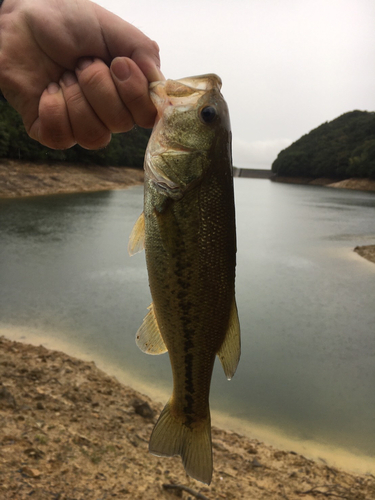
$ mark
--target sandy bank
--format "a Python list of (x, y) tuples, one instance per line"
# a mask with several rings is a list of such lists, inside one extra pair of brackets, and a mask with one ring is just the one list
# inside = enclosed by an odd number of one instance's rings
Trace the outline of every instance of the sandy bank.
[(367, 245), (365, 246), (358, 246), (354, 248), (354, 251), (364, 258), (370, 261), (371, 262), (375, 263), (375, 245)]
[(312, 185), (323, 186), (332, 188), (351, 189), (356, 190), (371, 191), (375, 191), (375, 180), (364, 178), (353, 178), (337, 181), (337, 179), (327, 178), (317, 178), (295, 177), (289, 177), (275, 176), (270, 178), (273, 182), (277, 182), (295, 184)]
[(39, 164), (3, 159), (0, 163), (0, 198), (11, 198), (15, 197), (47, 195), (53, 194), (98, 191), (106, 190), (123, 189), (132, 185), (143, 183), (143, 170), (137, 169), (114, 167), (104, 167), (93, 165), (72, 165), (63, 163)]
[(368, 500), (375, 498), (375, 478), (370, 475), (353, 475), (322, 464), (317, 464), (292, 451), (279, 451), (256, 440), (213, 428), (214, 476), (211, 486), (205, 486), (186, 476), (179, 458), (158, 458), (148, 453), (147, 443), (161, 406), (102, 372), (94, 364), (78, 360), (63, 353), (0, 338), (0, 446), (0, 498), (22, 500), (28, 498), (88, 499), (93, 500), (105, 498), (154, 499), (182, 498), (221, 499), (324, 499), (328, 497)]

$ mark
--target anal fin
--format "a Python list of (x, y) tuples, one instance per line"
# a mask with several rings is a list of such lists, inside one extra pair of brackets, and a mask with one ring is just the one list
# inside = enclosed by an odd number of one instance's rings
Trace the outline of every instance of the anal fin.
[(139, 348), (144, 352), (148, 354), (155, 355), (161, 354), (167, 351), (167, 348), (162, 337), (157, 321), (154, 311), (153, 303), (148, 307), (149, 311), (143, 321), (142, 325), (138, 330), (136, 336), (136, 343)]
[(240, 327), (235, 299), (233, 299), (229, 323), (224, 341), (221, 347), (217, 353), (222, 365), (226, 376), (229, 381), (232, 378), (237, 368), (240, 357), (241, 350)]

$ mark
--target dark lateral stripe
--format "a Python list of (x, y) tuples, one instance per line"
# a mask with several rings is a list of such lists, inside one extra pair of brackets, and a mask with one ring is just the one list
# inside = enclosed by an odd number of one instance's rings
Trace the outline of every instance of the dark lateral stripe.
[(189, 427), (194, 421), (194, 396), (195, 392), (194, 387), (192, 376), (192, 371), (193, 355), (194, 354), (190, 353), (185, 356), (185, 391), (184, 400), (185, 398), (184, 414), (186, 418), (185, 425)]

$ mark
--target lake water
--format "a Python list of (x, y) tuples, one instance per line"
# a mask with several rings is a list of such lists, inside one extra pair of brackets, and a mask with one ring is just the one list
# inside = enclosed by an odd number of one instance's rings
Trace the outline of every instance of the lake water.
[[(352, 252), (356, 245), (375, 244), (375, 194), (353, 191), (273, 183), (267, 180), (241, 179), (235, 179), (238, 240), (237, 297), (242, 333), (242, 358), (234, 379), (227, 383), (219, 362), (215, 366), (211, 396), (214, 418), (229, 417), (228, 426), (247, 425), (249, 434), (280, 444), (283, 439), (289, 439), (297, 452), (299, 443), (307, 456), (315, 450), (318, 456), (331, 460), (330, 450), (336, 450), (336, 455), (352, 454), (364, 469), (375, 471), (375, 266)], [(27, 341), (41, 338), (48, 347), (59, 345), (74, 346), (73, 352), (101, 363), (120, 378), (164, 402), (171, 389), (171, 374), (168, 356), (146, 356), (135, 346), (134, 337), (150, 302), (146, 268), (143, 253), (130, 258), (127, 253), (128, 235), (142, 208), (143, 188), (137, 187), (130, 190), (0, 201), (0, 332)]]

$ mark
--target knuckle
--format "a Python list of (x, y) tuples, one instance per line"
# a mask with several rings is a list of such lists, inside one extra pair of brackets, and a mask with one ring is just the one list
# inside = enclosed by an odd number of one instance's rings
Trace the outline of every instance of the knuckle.
[(155, 120), (156, 111), (149, 98), (148, 94), (142, 93), (132, 93), (128, 92), (124, 99), (124, 103), (131, 113), (133, 119), (136, 124), (142, 127), (147, 128), (152, 128)]
[(70, 92), (68, 95), (64, 94), (66, 104), (68, 108), (79, 108), (83, 105), (85, 104), (85, 99), (83, 95), (79, 89), (78, 91), (74, 92)]
[(156, 41), (153, 40), (149, 38), (146, 38), (143, 43), (142, 46), (142, 47), (144, 51), (153, 55), (159, 58), (160, 49), (159, 46)]
[(44, 145), (52, 149), (67, 149), (73, 146), (75, 143), (72, 133), (69, 120), (66, 111), (65, 102), (57, 94), (50, 96), (44, 94), (41, 99), (39, 110), (39, 132), (37, 140)]
[(124, 100), (127, 106), (129, 106), (133, 108), (138, 108), (142, 109), (144, 107), (148, 97), (144, 92), (140, 92), (139, 89), (135, 88), (132, 93), (130, 91), (124, 96)]
[(153, 128), (155, 120), (155, 117), (142, 117), (138, 120), (137, 121), (137, 125), (141, 126), (140, 127), (148, 129)]
[(92, 130), (90, 134), (81, 135), (80, 137), (76, 137), (76, 140), (79, 145), (85, 149), (94, 150), (103, 148), (108, 145), (111, 139), (111, 133), (107, 129), (103, 130), (103, 127), (100, 131), (99, 128), (96, 130)]
[(70, 131), (64, 127), (64, 124), (52, 124), (49, 122), (45, 123), (41, 118), (38, 131), (31, 129), (29, 133), (30, 137), (31, 137), (39, 142), (43, 145), (48, 147), (52, 149), (56, 149), (60, 150), (67, 149), (73, 146), (75, 142)]
[(71, 148), (75, 143), (75, 142), (71, 132), (69, 124), (63, 123), (54, 122), (53, 124), (49, 123), (44, 123), (42, 120), (40, 130), (38, 141), (42, 144), (52, 149), (57, 149), (61, 150)]
[(58, 125), (60, 119), (63, 117), (64, 111), (64, 110), (63, 106), (61, 102), (57, 100), (49, 100), (48, 102), (44, 102), (42, 108), (42, 104), (41, 102), (40, 109), (40, 115), (43, 116), (47, 116), (49, 117), (49, 121), (53, 121), (57, 123)]
[(0, 81), (2, 85), (8, 84), (12, 82), (12, 73), (13, 75), (12, 67), (12, 63), (11, 58), (7, 56), (7, 54), (3, 52), (5, 51), (0, 51), (0, 66), (2, 69), (0, 76)]
[(152, 51), (157, 57), (159, 60), (160, 48), (156, 41), (152, 40), (151, 41), (151, 49)]
[(72, 137), (66, 137), (61, 134), (59, 135), (55, 134), (52, 136), (48, 137), (44, 137), (42, 133), (40, 142), (51, 149), (62, 150), (68, 149), (74, 146), (76, 143)]
[(93, 64), (89, 69), (85, 71), (79, 76), (79, 80), (82, 86), (89, 86), (95, 89), (100, 89), (105, 87), (106, 77), (106, 72), (100, 67), (96, 67), (95, 68)]
[(155, 120), (155, 117), (147, 116), (145, 116), (147, 115), (139, 117), (136, 121), (136, 124), (141, 127), (146, 129), (153, 128)]
[(109, 128), (113, 133), (117, 133), (126, 132), (132, 129), (134, 125), (134, 121), (132, 117), (127, 114), (123, 113), (117, 115), (112, 118)]

